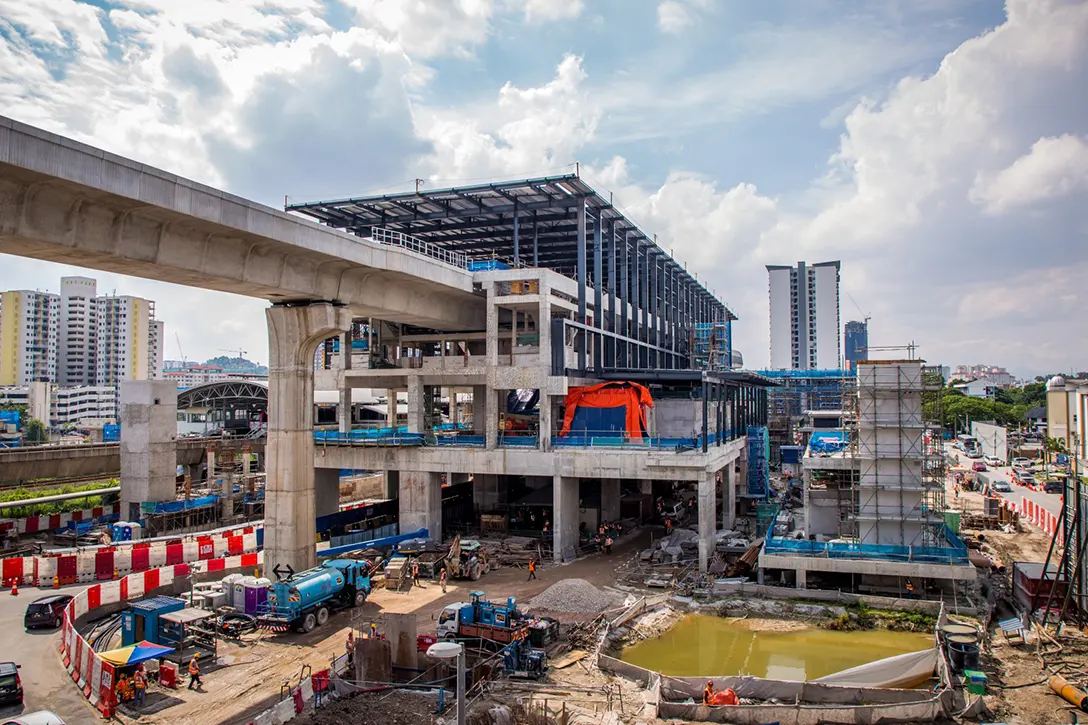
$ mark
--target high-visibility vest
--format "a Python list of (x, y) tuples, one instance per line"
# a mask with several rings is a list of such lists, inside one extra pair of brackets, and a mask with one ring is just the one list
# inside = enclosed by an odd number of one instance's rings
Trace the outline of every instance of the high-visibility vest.
[(147, 685), (146, 678), (142, 673), (137, 672), (133, 678), (136, 689), (145, 689)]
[(195, 658), (190, 661), (188, 668), (189, 674), (194, 675), (199, 674), (199, 666), (197, 661)]

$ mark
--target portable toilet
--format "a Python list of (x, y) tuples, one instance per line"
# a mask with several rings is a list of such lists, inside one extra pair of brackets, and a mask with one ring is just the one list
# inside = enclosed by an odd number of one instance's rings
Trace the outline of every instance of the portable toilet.
[(186, 605), (183, 600), (171, 597), (159, 596), (131, 603), (129, 609), (122, 612), (122, 646), (127, 646), (145, 640), (155, 643), (159, 643), (159, 616), (184, 609)]
[(232, 583), (231, 592), (230, 603), (238, 612), (245, 612), (245, 590), (244, 581), (245, 577), (240, 576)]
[(220, 606), (234, 606), (234, 584), (241, 581), (243, 574), (233, 573), (223, 577), (220, 583), (222, 589), (223, 595)]
[(257, 601), (258, 591), (257, 578), (252, 576), (245, 576), (242, 581), (245, 593), (244, 610), (245, 614), (254, 615), (257, 613)]
[(257, 590), (257, 609), (258, 609), (267, 602), (270, 587), (272, 583), (270, 579), (264, 577), (256, 578)]
[(142, 539), (143, 533), (141, 524), (137, 522), (130, 522), (129, 525), (130, 536), (130, 540), (136, 541)]

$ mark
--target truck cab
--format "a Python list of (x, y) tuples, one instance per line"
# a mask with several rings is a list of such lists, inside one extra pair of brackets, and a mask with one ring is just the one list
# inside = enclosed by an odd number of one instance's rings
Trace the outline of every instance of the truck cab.
[(471, 595), (472, 601), (452, 604), (445, 607), (439, 617), (436, 632), (439, 639), (450, 640), (461, 638), (475, 638), (504, 643), (512, 642), (527, 629), (527, 623), (523, 621), (514, 597), (508, 597), (505, 604), (497, 604), (483, 599), (484, 591), (473, 591)]

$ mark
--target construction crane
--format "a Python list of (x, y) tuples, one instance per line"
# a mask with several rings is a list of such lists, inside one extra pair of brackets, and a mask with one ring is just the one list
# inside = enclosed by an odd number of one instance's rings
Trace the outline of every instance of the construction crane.
[(187, 362), (182, 348), (179, 335), (177, 331), (175, 331), (175, 335), (179, 350), (179, 354), (181, 355), (181, 359), (183, 364), (183, 367), (187, 366)]
[(850, 300), (862, 315), (867, 329), (868, 323), (871, 319), (871, 313), (865, 313), (860, 307), (847, 290), (846, 294)]
[(220, 351), (232, 353), (238, 353), (237, 357), (240, 359), (244, 359), (247, 352), (239, 348), (240, 349), (216, 349)]

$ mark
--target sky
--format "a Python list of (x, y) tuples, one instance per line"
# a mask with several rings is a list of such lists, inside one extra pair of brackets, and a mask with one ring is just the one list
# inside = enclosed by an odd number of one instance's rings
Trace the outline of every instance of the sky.
[[(871, 346), (918, 345), (918, 355), (934, 364), (1001, 364), (1019, 377), (1088, 367), (1084, 282), (1088, 275), (1088, 0), (765, 0), (95, 0), (0, 0), (0, 113), (279, 208), (293, 201), (409, 190), (417, 177), (429, 188), (568, 172), (575, 168), (707, 282), (738, 316), (733, 339), (749, 369), (768, 364), (767, 265), (842, 260), (841, 321), (870, 317)], [(202, 359), (240, 348), (253, 360), (268, 361), (263, 301), (96, 272), (100, 290), (153, 298), (166, 325), (166, 358)], [(0, 254), (0, 289), (59, 290), (59, 276), (85, 271)]]

